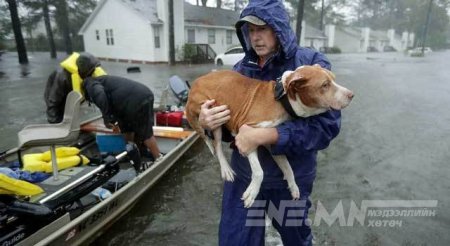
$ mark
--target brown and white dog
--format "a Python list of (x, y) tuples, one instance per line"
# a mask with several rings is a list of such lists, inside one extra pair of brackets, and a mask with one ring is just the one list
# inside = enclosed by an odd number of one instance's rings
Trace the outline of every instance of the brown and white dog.
[[(195, 80), (190, 91), (186, 108), (187, 118), (193, 129), (197, 131), (207, 144), (213, 154), (217, 155), (220, 164), (222, 177), (228, 181), (234, 181), (234, 174), (223, 153), (221, 145), (222, 131), (220, 127), (213, 131), (214, 143), (204, 134), (204, 130), (199, 124), (199, 115), (201, 106), (206, 100), (215, 99), (217, 105), (228, 105), (231, 118), (225, 125), (232, 134), (236, 135), (240, 127), (245, 124), (255, 127), (274, 127), (287, 120), (292, 118), (279, 101), (275, 99), (274, 92), (277, 81), (266, 82), (246, 77), (236, 72), (223, 70), (209, 73)], [(344, 109), (351, 101), (354, 95), (351, 91), (335, 83), (335, 76), (329, 71), (317, 65), (312, 66), (302, 66), (293, 71), (284, 72), (281, 81), (284, 92), (293, 111), (298, 117), (306, 117), (319, 114), (331, 109)], [(263, 172), (257, 156), (257, 151), (252, 151), (248, 156), (252, 172), (252, 180), (242, 197), (245, 207), (250, 207), (259, 192), (263, 177)], [(287, 181), (293, 199), (299, 199), (300, 195), (291, 166), (284, 155), (272, 156), (283, 173), (284, 177)]]

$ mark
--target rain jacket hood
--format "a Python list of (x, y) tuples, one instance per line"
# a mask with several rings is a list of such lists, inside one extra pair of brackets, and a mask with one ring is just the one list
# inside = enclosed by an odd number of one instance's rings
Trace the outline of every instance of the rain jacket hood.
[[(289, 23), (289, 17), (283, 5), (282, 1), (276, 0), (252, 0), (242, 12), (240, 17), (241, 19), (246, 16), (251, 15), (255, 16), (266, 22), (270, 26), (271, 26), (275, 33), (281, 46), (281, 51), (279, 55), (284, 56), (283, 59), (288, 59), (294, 56), (297, 50), (297, 42), (296, 37)], [(248, 33), (248, 26), (245, 22), (239, 21), (236, 24), (236, 32), (242, 46), (249, 57), (256, 57), (256, 52), (252, 49)]]
[(80, 55), (76, 61), (76, 64), (78, 68), (78, 72), (81, 78), (83, 79), (91, 75), (94, 71), (96, 67), (100, 66), (100, 63), (98, 59), (92, 55), (88, 53), (84, 52), (85, 53), (80, 53)]

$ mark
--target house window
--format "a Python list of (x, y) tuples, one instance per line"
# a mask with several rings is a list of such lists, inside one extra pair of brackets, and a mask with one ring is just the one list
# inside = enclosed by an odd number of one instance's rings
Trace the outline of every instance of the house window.
[(96, 40), (100, 40), (100, 37), (99, 30), (95, 30), (96, 38)]
[(111, 29), (107, 29), (105, 30), (106, 36), (106, 41), (107, 45), (114, 45), (114, 43), (113, 30)]
[(188, 29), (187, 32), (188, 37), (187, 38), (187, 42), (190, 43), (195, 43), (195, 29)]
[(113, 30), (111, 29), (110, 28), (109, 33), (110, 33), (111, 45), (114, 45), (114, 41)]
[(154, 26), (154, 42), (155, 48), (160, 48), (160, 28), (158, 26)]
[(106, 41), (107, 45), (110, 45), (110, 41), (109, 30), (107, 29), (105, 30), (106, 36)]
[(213, 29), (208, 29), (208, 44), (213, 44), (217, 43), (215, 41), (215, 30)]
[(232, 39), (233, 31), (229, 30), (228, 30), (226, 32), (226, 43), (228, 44), (232, 44)]

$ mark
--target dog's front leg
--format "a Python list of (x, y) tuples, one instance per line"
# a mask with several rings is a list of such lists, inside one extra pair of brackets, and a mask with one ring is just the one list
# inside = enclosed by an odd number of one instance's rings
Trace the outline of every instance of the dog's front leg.
[(289, 163), (285, 155), (276, 155), (278, 156), (273, 156), (274, 159), (277, 164), (281, 170), (284, 176), (284, 178), (287, 182), (288, 183), (288, 187), (294, 200), (298, 200), (300, 197), (300, 192), (298, 187), (295, 181), (295, 177), (292, 168)]
[(244, 207), (248, 208), (251, 207), (255, 200), (260, 190), (261, 185), (263, 178), (263, 171), (260, 164), (259, 160), (257, 156), (257, 152), (258, 151), (254, 150), (246, 157), (248, 157), (252, 173), (252, 176), (251, 181), (248, 187), (244, 193), (241, 199), (244, 200)]
[(222, 145), (221, 141), (222, 137), (222, 127), (218, 127), (217, 129), (213, 130), (214, 140), (214, 144), (215, 152), (219, 161), (219, 162), (221, 169), (221, 173), (222, 179), (226, 180), (231, 182), (234, 181), (234, 176), (235, 174), (225, 157), (222, 149)]

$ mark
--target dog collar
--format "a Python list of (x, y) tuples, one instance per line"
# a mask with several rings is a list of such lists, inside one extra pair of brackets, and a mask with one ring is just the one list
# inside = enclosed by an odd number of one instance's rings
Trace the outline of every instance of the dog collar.
[(274, 96), (275, 100), (280, 102), (285, 110), (286, 110), (291, 117), (295, 119), (298, 118), (299, 118), (296, 114), (291, 105), (288, 99), (288, 97), (284, 89), (282, 82), (282, 78), (280, 77), (276, 79), (274, 87)]

